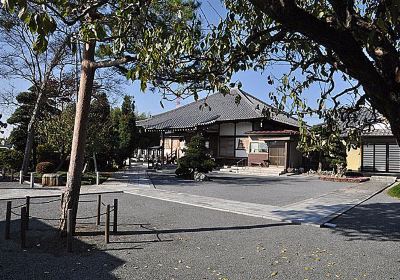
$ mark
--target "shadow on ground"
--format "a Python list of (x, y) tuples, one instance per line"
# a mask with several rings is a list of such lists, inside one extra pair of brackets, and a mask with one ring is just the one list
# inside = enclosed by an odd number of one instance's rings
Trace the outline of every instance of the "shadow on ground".
[(119, 279), (111, 272), (126, 262), (108, 253), (97, 247), (95, 243), (91, 242), (85, 242), (77, 238), (73, 239), (73, 252), (69, 254), (66, 250), (66, 240), (60, 237), (56, 228), (42, 222), (33, 218), (29, 224), (30, 229), (26, 234), (26, 248), (22, 249), (20, 245), (20, 220), (13, 220), (11, 224), (11, 239), (5, 241), (3, 235), (5, 228), (5, 221), (0, 222), (0, 231), (2, 234), (0, 240), (0, 279), (108, 279)]
[[(344, 236), (349, 241), (359, 240), (372, 241), (400, 241), (400, 203), (365, 203), (357, 206), (340, 216), (328, 222), (337, 226), (331, 229), (332, 233)], [(314, 205), (307, 208), (307, 210), (279, 210), (272, 212), (276, 215), (284, 217), (288, 220), (301, 222), (305, 221), (314, 222), (318, 222), (318, 217), (315, 213), (320, 213), (319, 218), (323, 218), (324, 216), (328, 216), (332, 208), (339, 210), (345, 208), (346, 204), (338, 204), (334, 205)]]
[(359, 240), (390, 241), (400, 241), (400, 203), (372, 203), (368, 204), (363, 204), (356, 207), (339, 217), (330, 222), (338, 225), (332, 232), (347, 237), (348, 241)]
[[(158, 229), (154, 229), (141, 225), (141, 229), (142, 228), (146, 230), (126, 231), (119, 231), (116, 235), (143, 235), (156, 234), (157, 236), (161, 234), (166, 234), (189, 233), (194, 233), (209, 232), (224, 231), (247, 230), (267, 228), (275, 227), (280, 226), (292, 226), (297, 224), (291, 223), (276, 223), (272, 224), (268, 224), (246, 225), (239, 226), (219, 227), (211, 227), (189, 228), (163, 229), (163, 230)], [(80, 232), (76, 235), (83, 236), (87, 236), (100, 235), (103, 233), (97, 232)], [(162, 241), (173, 241), (171, 240), (159, 240)]]

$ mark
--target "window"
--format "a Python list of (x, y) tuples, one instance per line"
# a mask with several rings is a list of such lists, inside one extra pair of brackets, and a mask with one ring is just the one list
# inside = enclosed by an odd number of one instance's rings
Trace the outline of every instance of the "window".
[(250, 153), (267, 153), (268, 151), (268, 147), (267, 143), (263, 142), (251, 142), (250, 145)]
[(220, 137), (219, 150), (219, 155), (223, 157), (234, 157), (235, 155), (235, 138), (233, 137)]

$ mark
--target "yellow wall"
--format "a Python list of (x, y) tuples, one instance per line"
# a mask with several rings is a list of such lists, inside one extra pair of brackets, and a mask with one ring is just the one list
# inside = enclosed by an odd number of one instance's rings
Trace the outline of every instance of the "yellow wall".
[(355, 149), (351, 148), (348, 152), (347, 150), (347, 156), (346, 160), (347, 164), (347, 169), (350, 170), (356, 171), (360, 171), (361, 167), (361, 149), (359, 148)]

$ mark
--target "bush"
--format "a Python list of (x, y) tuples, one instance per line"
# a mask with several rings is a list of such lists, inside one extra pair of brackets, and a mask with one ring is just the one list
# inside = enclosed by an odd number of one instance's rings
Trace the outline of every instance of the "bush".
[(36, 168), (36, 172), (41, 174), (50, 173), (54, 172), (55, 168), (54, 164), (50, 162), (41, 162), (37, 164)]
[(55, 152), (53, 147), (49, 144), (41, 144), (37, 146), (37, 157), (39, 162), (52, 162), (55, 164), (59, 162), (59, 154), (56, 152)]
[(207, 150), (205, 146), (205, 141), (203, 137), (199, 135), (195, 135), (188, 144), (187, 149), (184, 150), (185, 154), (183, 157), (178, 160), (178, 167), (174, 173), (179, 177), (192, 178), (195, 171), (203, 173), (207, 173), (211, 171), (215, 167), (215, 163), (212, 159)]
[(21, 168), (23, 159), (23, 154), (20, 152), (16, 150), (12, 149), (1, 149), (0, 152), (0, 168), (11, 169), (18, 170)]

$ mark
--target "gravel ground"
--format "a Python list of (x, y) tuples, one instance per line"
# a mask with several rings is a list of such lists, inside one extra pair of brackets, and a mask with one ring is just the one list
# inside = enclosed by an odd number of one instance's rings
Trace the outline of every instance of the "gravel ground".
[(332, 191), (355, 185), (351, 183), (345, 183), (322, 181), (312, 177), (292, 176), (288, 177), (284, 176), (277, 177), (266, 177), (226, 175), (211, 175), (211, 181), (205, 182), (197, 182), (179, 179), (169, 172), (167, 173), (149, 173), (151, 179), (156, 188), (166, 190), (226, 199), (231, 200), (255, 203), (279, 206), (283, 206), (321, 195)]
[[(263, 219), (249, 217), (124, 194), (103, 194), (103, 200), (106, 204), (118, 197), (120, 206), (119, 225), (120, 235), (111, 236), (111, 244), (105, 245), (103, 241), (102, 227), (96, 227), (93, 219), (79, 222), (73, 253), (65, 253), (64, 241), (60, 241), (55, 231), (56, 222), (43, 222), (32, 219), (28, 236), (28, 249), (20, 250), (18, 240), (18, 220), (13, 223), (12, 240), (5, 241), (1, 234), (0, 241), (0, 279), (271, 279), (398, 279), (400, 274), (400, 253), (398, 249), (400, 217), (400, 202), (382, 194), (333, 221), (339, 227), (332, 229), (278, 223)], [(57, 217), (59, 206), (57, 201), (49, 204), (32, 205), (31, 216), (51, 218)], [(78, 217), (89, 216), (95, 214), (96, 196), (82, 196)], [(0, 200), (0, 233), (4, 232), (4, 216), (5, 202)], [(31, 200), (35, 202), (52, 200), (48, 198)], [(14, 206), (22, 201), (15, 201)]]
[(29, 188), (29, 185), (27, 184), (19, 184), (19, 182), (13, 181), (15, 182), (7, 181), (1, 181), (0, 179), (0, 189), (4, 189), (19, 188)]

